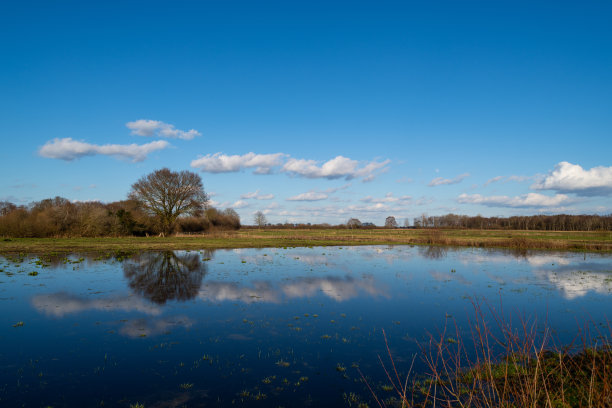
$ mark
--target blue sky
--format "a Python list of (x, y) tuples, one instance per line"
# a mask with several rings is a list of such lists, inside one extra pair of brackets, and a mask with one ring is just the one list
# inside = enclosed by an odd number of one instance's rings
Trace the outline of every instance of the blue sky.
[(391, 214), (401, 221), (423, 214), (509, 215), (548, 213), (612, 213), (612, 2), (506, 2), (502, 1), (396, 2), (266, 2), (210, 1), (194, 2), (3, 2), (0, 8), (0, 113), (3, 148), (0, 152), (0, 199), (23, 203), (58, 195), (74, 200), (100, 200), (106, 202), (124, 199), (136, 179), (158, 168), (198, 171), (215, 206), (235, 208), (248, 225), (255, 211), (263, 210), (271, 222), (344, 222), (351, 217), (380, 224)]

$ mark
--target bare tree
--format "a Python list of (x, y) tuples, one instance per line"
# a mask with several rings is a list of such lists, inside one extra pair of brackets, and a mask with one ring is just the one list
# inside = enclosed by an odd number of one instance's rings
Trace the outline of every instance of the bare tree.
[(0, 216), (4, 216), (17, 209), (16, 205), (10, 202), (6, 201), (1, 201), (0, 204)]
[(206, 206), (208, 198), (204, 191), (201, 178), (198, 174), (189, 171), (173, 172), (167, 168), (163, 168), (140, 178), (132, 187), (129, 198), (138, 202), (146, 212), (158, 218), (162, 233), (166, 234), (171, 232), (178, 217), (184, 214), (198, 215)]
[(265, 226), (267, 224), (267, 220), (264, 213), (261, 211), (257, 211), (254, 215), (254, 220), (255, 224), (259, 227)]
[(354, 218), (350, 218), (347, 223), (347, 228), (352, 229), (358, 228), (362, 227), (362, 222), (358, 219)]
[(385, 223), (385, 228), (397, 228), (398, 226), (398, 224), (394, 216), (390, 216), (386, 218)]

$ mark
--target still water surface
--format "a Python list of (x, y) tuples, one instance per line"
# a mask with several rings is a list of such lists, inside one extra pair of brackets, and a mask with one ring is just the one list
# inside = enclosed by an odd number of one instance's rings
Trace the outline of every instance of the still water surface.
[[(612, 313), (612, 256), (606, 255), (542, 252), (519, 254), (497, 250), (373, 246), (369, 247), (332, 247), (153, 252), (117, 257), (77, 254), (64, 257), (11, 256), (0, 259), (0, 407), (127, 407), (140, 401), (146, 407), (253, 406), (356, 406), (360, 403), (376, 406), (359, 373), (359, 368), (380, 398), (392, 396), (377, 356), (386, 354), (382, 329), (386, 332), (397, 367), (404, 374), (428, 333), (438, 333), (450, 318), (467, 334), (475, 299), (504, 313), (547, 321), (561, 340), (569, 342), (586, 319), (596, 326), (605, 323)], [(424, 369), (416, 358), (415, 371)]]

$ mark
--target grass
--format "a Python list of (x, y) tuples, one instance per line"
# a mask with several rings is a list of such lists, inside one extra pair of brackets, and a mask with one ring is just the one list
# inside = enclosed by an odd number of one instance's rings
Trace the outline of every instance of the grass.
[(0, 240), (0, 253), (19, 252), (30, 252), (114, 251), (199, 249), (288, 247), (374, 245), (433, 245), (490, 248), (509, 248), (521, 250), (534, 249), (541, 249), (598, 252), (612, 252), (612, 232), (600, 231), (594, 232), (492, 230), (469, 230), (451, 229), (443, 230), (421, 229), (364, 229), (356, 230), (334, 229), (256, 229), (246, 228), (238, 231), (209, 233), (200, 235), (161, 237), (113, 237), (91, 238), (5, 238)]
[[(447, 325), (438, 335), (430, 335), (428, 340), (420, 345), (420, 354), (414, 355), (407, 376), (400, 376), (384, 334), (389, 363), (385, 364), (379, 355), (379, 361), (397, 397), (393, 406), (412, 407), (534, 407), (558, 408), (581, 407), (612, 407), (612, 329), (609, 323), (598, 328), (592, 324), (586, 324), (580, 328), (580, 333), (571, 344), (561, 345), (546, 323), (540, 324), (534, 319), (529, 320), (521, 319), (517, 327), (512, 326), (511, 319), (505, 319), (503, 311), (497, 312), (489, 307), (487, 313), (483, 312), (480, 304), (474, 303), (474, 316), (471, 320), (467, 332), (462, 333), (455, 323), (455, 341), (448, 342)], [(364, 375), (360, 372), (362, 379), (380, 407), (390, 406), (374, 392)], [(420, 358), (426, 367), (425, 372), (418, 375), (411, 374), (416, 358)]]

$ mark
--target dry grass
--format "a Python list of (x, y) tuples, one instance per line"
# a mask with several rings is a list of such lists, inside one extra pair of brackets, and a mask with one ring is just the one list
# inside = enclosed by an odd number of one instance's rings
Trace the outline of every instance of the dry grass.
[(112, 237), (90, 238), (8, 238), (0, 239), (0, 252), (20, 252), (113, 250), (117, 249), (136, 250), (156, 250), (222, 248), (270, 247), (337, 246), (360, 245), (430, 245), (489, 248), (509, 248), (521, 250), (538, 249), (602, 252), (612, 252), (612, 232), (556, 232), (534, 231), (482, 230), (390, 229), (364, 229), (358, 230), (336, 229), (256, 229), (246, 228), (238, 231), (221, 231), (198, 235), (180, 235), (168, 237)]
[(385, 337), (390, 368), (379, 357), (383, 370), (395, 390), (397, 397), (393, 402), (383, 401), (369, 388), (378, 406), (419, 407), (541, 407), (554, 408), (577, 407), (612, 407), (612, 347), (610, 342), (612, 331), (609, 322), (604, 331), (592, 332), (593, 325), (585, 324), (572, 344), (560, 345), (547, 325), (539, 325), (537, 321), (521, 319), (518, 327), (513, 327), (509, 320), (503, 319), (503, 312), (498, 313), (489, 308), (491, 323), (478, 303), (474, 303), (474, 317), (470, 323), (469, 336), (462, 336), (456, 325), (449, 330), (448, 324), (438, 335), (430, 335), (427, 343), (421, 346), (420, 357), (427, 367), (425, 374), (411, 375), (412, 364), (406, 377), (402, 380), (397, 370)]

